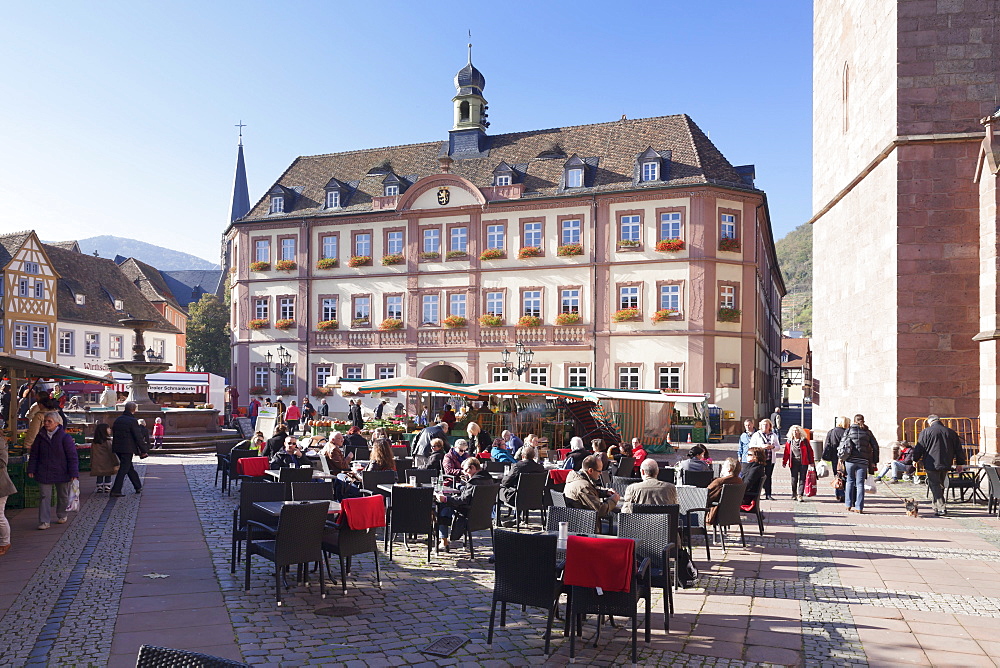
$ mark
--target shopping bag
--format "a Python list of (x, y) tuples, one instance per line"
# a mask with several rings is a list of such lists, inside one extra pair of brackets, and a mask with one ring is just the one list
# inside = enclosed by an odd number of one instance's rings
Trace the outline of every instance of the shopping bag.
[(72, 479), (66, 510), (72, 512), (79, 511), (80, 505), (80, 488), (78, 479)]
[(829, 470), (825, 462), (821, 461), (816, 463), (815, 467), (816, 469), (816, 474), (818, 478), (826, 478), (829, 474)]
[(866, 494), (876, 494), (877, 487), (874, 482), (868, 483), (867, 481), (864, 485), (864, 489)]
[(817, 491), (817, 474), (815, 469), (809, 469), (806, 474), (804, 486), (804, 494), (808, 497), (812, 497), (816, 495)]

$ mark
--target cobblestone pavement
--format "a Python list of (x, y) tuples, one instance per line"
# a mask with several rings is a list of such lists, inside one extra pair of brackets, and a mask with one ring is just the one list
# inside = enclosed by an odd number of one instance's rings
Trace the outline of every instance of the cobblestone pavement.
[[(14, 546), (3, 562), (10, 575), (0, 588), (0, 665), (134, 665), (133, 645), (144, 640), (142, 619), (165, 625), (170, 613), (156, 611), (166, 592), (174, 599), (213, 597), (201, 610), (179, 610), (169, 634), (174, 647), (206, 647), (205, 628), (231, 644), (248, 664), (289, 666), (522, 665), (569, 663), (568, 643), (557, 630), (551, 657), (543, 654), (544, 611), (509, 609), (507, 627), (497, 629), (492, 646), (485, 645), (492, 588), (492, 568), (487, 562), (488, 534), (477, 534), (479, 561), (471, 561), (461, 545), (426, 562), (426, 550), (396, 545), (394, 562), (382, 555), (382, 588), (376, 587), (371, 556), (356, 557), (346, 596), (332, 584), (324, 601), (316, 586), (293, 585), (280, 609), (274, 603), (271, 564), (255, 558), (249, 594), (243, 590), (243, 566), (229, 573), (229, 535), (237, 495), (226, 497), (214, 484), (214, 461), (194, 455), (150, 458), (145, 469), (155, 477), (158, 465), (173, 463), (170, 492), (194, 522), (161, 523), (159, 533), (136, 523), (136, 517), (168, 517), (169, 508), (151, 494), (109, 500), (106, 495), (90, 495), (70, 523), (46, 532), (32, 531), (34, 510), (13, 511)], [(900, 501), (885, 493), (868, 498), (865, 515), (846, 514), (826, 487), (805, 504), (782, 500), (766, 503), (766, 536), (748, 521), (746, 548), (730, 541), (728, 552), (713, 545), (711, 565), (705, 559), (705, 547), (696, 541), (694, 558), (702, 574), (698, 587), (677, 592), (670, 633), (663, 633), (660, 591), (654, 593), (651, 644), (639, 643), (640, 665), (807, 665), (811, 666), (954, 665), (1000, 665), (1000, 520), (986, 516), (983, 506), (950, 505), (948, 517), (905, 517)], [(132, 543), (156, 540), (185, 554), (205, 553), (202, 580), (182, 579), (179, 571), (146, 598), (134, 590), (151, 559)], [(593, 618), (576, 650), (579, 663), (616, 666), (629, 663), (630, 637), (626, 622), (603, 630), (598, 648), (593, 648)], [(448, 658), (437, 658), (419, 650), (445, 633), (470, 639)], [(924, 487), (899, 484), (893, 491), (923, 499)], [(34, 563), (19, 561), (32, 544), (38, 550)], [(776, 491), (786, 487), (784, 472), (779, 470)]]

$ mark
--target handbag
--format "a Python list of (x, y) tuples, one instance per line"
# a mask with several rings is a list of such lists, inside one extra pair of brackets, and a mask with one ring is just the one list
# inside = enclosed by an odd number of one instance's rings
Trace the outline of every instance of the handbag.
[(80, 505), (80, 487), (78, 479), (73, 479), (71, 483), (66, 511), (73, 512), (79, 511)]
[(835, 475), (831, 482), (831, 486), (836, 490), (843, 490), (845, 487), (845, 480), (838, 475)]
[(679, 547), (677, 551), (677, 564), (678, 576), (681, 587), (686, 589), (696, 586), (699, 577), (699, 573), (693, 562), (689, 553), (684, 547)]

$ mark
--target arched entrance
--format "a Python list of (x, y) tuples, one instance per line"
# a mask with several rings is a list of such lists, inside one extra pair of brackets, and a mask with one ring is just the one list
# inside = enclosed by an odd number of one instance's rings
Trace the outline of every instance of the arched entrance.
[[(435, 363), (426, 367), (419, 373), (419, 377), (429, 380), (447, 383), (463, 383), (463, 376), (460, 370), (446, 363)], [(444, 395), (420, 395), (419, 401), (423, 402), (419, 409), (426, 407), (428, 411), (428, 420), (433, 420), (436, 415), (444, 408), (445, 404), (450, 404), (453, 408), (457, 408), (456, 403), (457, 398)], [(414, 410), (414, 414), (419, 414), (420, 410)]]

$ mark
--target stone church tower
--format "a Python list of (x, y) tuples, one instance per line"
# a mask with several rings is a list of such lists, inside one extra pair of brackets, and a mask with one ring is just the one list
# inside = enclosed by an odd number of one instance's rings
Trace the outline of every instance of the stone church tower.
[[(993, 323), (980, 326), (980, 184), (975, 181), (984, 134), (982, 120), (997, 108), (1000, 33), (999, 0), (816, 0), (814, 12), (813, 198), (814, 248), (814, 367), (820, 390), (813, 423), (821, 428), (832, 426), (833, 416), (863, 413), (883, 444), (897, 438), (901, 420), (936, 413), (942, 416), (983, 416), (985, 449), (996, 453), (996, 360), (980, 369), (981, 331), (991, 336), (996, 329), (996, 222), (994, 201), (992, 281)], [(994, 397), (988, 412), (980, 406), (981, 388)]]

